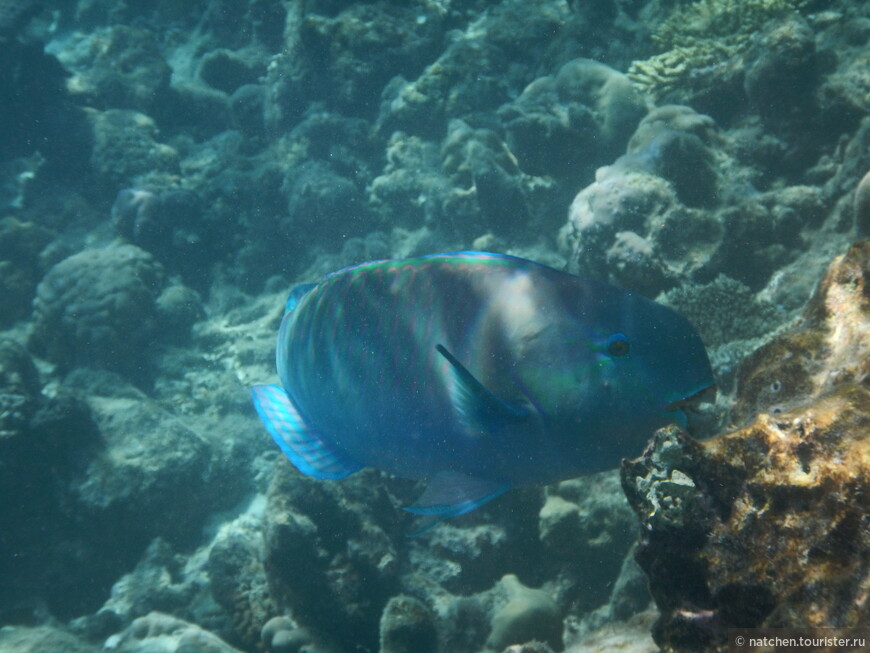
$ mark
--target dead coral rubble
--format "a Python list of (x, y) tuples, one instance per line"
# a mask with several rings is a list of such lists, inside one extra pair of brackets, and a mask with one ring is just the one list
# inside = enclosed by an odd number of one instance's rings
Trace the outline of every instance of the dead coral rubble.
[(728, 627), (853, 626), (870, 623), (870, 569), (867, 554), (870, 549), (870, 254), (870, 241), (859, 242), (831, 265), (795, 330), (773, 340), (744, 363), (734, 412), (737, 417), (757, 415), (748, 426), (699, 444), (674, 427), (660, 430), (641, 458), (623, 464), (622, 485), (644, 528), (637, 555), (661, 614), (652, 631), (657, 644), (665, 651), (725, 651)]

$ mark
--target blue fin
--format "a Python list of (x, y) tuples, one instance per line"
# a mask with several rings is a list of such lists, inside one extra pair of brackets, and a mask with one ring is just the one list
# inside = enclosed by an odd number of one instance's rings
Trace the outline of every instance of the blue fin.
[(302, 297), (315, 287), (317, 284), (308, 283), (310, 284), (300, 284), (295, 286), (291, 291), (287, 299), (285, 306), (285, 314), (294, 310), (300, 301)]
[(437, 515), (443, 518), (454, 517), (471, 511), (502, 494), (510, 488), (510, 484), (481, 479), (452, 471), (442, 471), (432, 477), (420, 498), (413, 505), (403, 508), (409, 512), (420, 515)]
[(255, 408), (271, 436), (283, 452), (302, 473), (320, 479), (339, 479), (359, 470), (363, 466), (348, 461), (323, 441), (318, 434), (307, 426), (285, 390), (277, 385), (259, 385), (250, 387)]
[(680, 410), (674, 410), (670, 411), (665, 411), (663, 414), (666, 418), (678, 425), (681, 429), (685, 430), (688, 424), (688, 420), (686, 415), (684, 411)]
[(487, 389), (442, 345), (438, 344), (435, 348), (452, 366), (456, 383), (453, 401), (465, 425), (486, 434), (496, 433), (508, 424), (522, 421), (530, 415), (522, 406), (508, 403), (500, 399)]
[(445, 471), (437, 474), (432, 478), (421, 496), (413, 505), (405, 507), (404, 510), (421, 516), (414, 531), (408, 534), (407, 537), (414, 537), (427, 531), (446, 519), (467, 513), (502, 494), (510, 488), (510, 484), (484, 480), (457, 472)]

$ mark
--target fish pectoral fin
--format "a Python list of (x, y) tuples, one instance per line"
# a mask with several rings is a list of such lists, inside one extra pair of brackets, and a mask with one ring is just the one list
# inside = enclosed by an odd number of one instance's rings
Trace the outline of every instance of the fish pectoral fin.
[(475, 509), (500, 495), (510, 488), (511, 484), (483, 479), (452, 471), (442, 471), (432, 477), (423, 493), (415, 503), (404, 508), (406, 511), (425, 516), (434, 515), (442, 519), (460, 515)]
[(455, 385), (452, 400), (464, 424), (478, 431), (489, 434), (498, 432), (508, 424), (520, 422), (528, 418), (530, 412), (522, 406), (504, 401), (483, 386), (443, 345), (438, 344), (435, 349), (450, 363), (454, 375)]
[(322, 440), (318, 433), (306, 424), (287, 392), (279, 385), (258, 385), (250, 388), (257, 413), (277, 445), (299, 471), (309, 476), (320, 479), (340, 479), (360, 469), (363, 466), (349, 461)]

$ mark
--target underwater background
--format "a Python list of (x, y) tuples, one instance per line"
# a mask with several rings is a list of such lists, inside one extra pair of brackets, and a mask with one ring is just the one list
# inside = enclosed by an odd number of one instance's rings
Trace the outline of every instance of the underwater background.
[[(870, 624), (870, 148), (870, 3), (849, 0), (125, 0), (0, 1), (0, 652), (218, 652), (545, 653), (549, 651), (725, 651), (728, 627)], [(671, 306), (691, 320), (707, 347), (719, 389), (690, 438), (676, 428), (658, 430), (646, 451), (626, 451), (622, 469), (512, 492), (411, 539), (413, 517), (400, 510), (420, 494), (420, 485), (366, 469), (336, 483), (303, 477), (278, 451), (255, 415), (247, 387), (274, 378), (275, 336), (291, 286), (362, 261), (467, 249), (509, 253), (619, 286)]]

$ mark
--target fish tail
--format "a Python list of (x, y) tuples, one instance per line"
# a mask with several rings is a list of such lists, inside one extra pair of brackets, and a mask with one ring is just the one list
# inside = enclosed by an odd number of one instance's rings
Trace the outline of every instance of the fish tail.
[(339, 479), (359, 470), (362, 466), (348, 460), (323, 440), (315, 430), (309, 427), (301, 416), (290, 397), (282, 387), (277, 385), (259, 385), (251, 387), (254, 405), (262, 421), (279, 448), (302, 473), (315, 478), (332, 480)]

